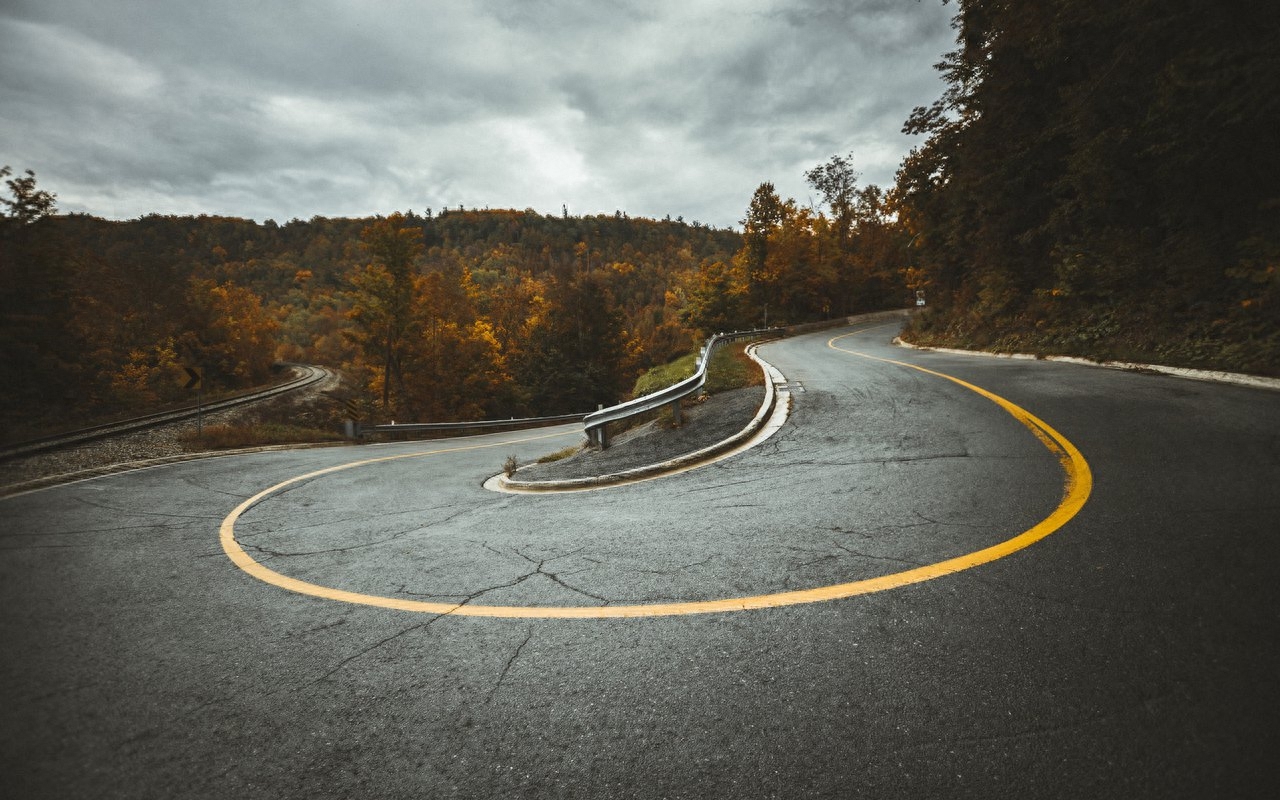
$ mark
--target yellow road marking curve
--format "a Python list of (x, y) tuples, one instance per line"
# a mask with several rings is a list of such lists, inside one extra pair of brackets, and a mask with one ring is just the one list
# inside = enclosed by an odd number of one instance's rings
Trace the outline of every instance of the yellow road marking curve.
[(462, 446), (361, 460), (307, 473), (269, 487), (242, 502), (220, 524), (220, 542), (227, 555), (242, 570), (264, 582), (297, 593), (361, 605), (428, 614), (484, 617), (584, 619), (654, 617), (740, 611), (828, 601), (878, 592), (923, 582), (995, 561), (1027, 547), (1055, 532), (1078, 513), (1092, 492), (1092, 474), (1086, 459), (1070, 441), (1042, 420), (1007, 399), (955, 377), (912, 364), (873, 356), (836, 346), (836, 342), (854, 334), (846, 334), (827, 341), (830, 348), (856, 356), (913, 369), (953, 382), (994, 402), (1029, 429), (1058, 459), (1064, 474), (1063, 498), (1053, 512), (1025, 532), (986, 548), (946, 560), (874, 578), (809, 589), (708, 601), (609, 606), (499, 606), (430, 602), (356, 593), (306, 582), (278, 573), (254, 560), (235, 539), (235, 523), (255, 505), (287, 487), (339, 471), (382, 462), (494, 447), (566, 434), (552, 434), (486, 444)]

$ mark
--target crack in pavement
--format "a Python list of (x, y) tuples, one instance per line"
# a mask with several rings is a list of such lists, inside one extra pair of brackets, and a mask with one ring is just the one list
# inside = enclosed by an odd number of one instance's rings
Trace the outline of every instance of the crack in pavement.
[(484, 701), (484, 705), (488, 705), (493, 699), (502, 686), (509, 672), (525, 647), (533, 637), (533, 629), (531, 625), (527, 631), (524, 640), (518, 645), (513, 653), (508, 659), (502, 669), (495, 684)]
[(718, 557), (721, 554), (711, 554), (702, 560), (690, 563), (682, 566), (664, 570), (655, 570), (636, 568), (632, 568), (625, 571), (637, 574), (642, 574), (668, 576), (697, 567), (704, 565), (713, 559)]
[(30, 703), (38, 703), (56, 697), (73, 694), (102, 685), (102, 681), (95, 681), (57, 689), (30, 698)]
[(897, 464), (942, 460), (963, 459), (974, 457), (967, 451), (957, 453), (948, 453), (913, 456), (881, 457), (873, 457), (862, 459), (836, 460), (827, 460), (807, 459), (790, 462), (789, 467), (840, 467)]
[(327, 679), (344, 668), (349, 664), (354, 661), (394, 640), (398, 639), (411, 631), (423, 629), (446, 614), (439, 614), (424, 622), (407, 627), (392, 635), (384, 638), (344, 659), (326, 673), (308, 682), (308, 686), (316, 684)]
[[(549, 573), (542, 568), (548, 559), (537, 561), (517, 552), (519, 556), (535, 566), (533, 570), (525, 573), (506, 583), (484, 588), (467, 595), (453, 594), (433, 594), (409, 592), (403, 585), (396, 593), (412, 596), (438, 598), (462, 598), (450, 609), (434, 617), (424, 624), (428, 625), (445, 616), (450, 615), (488, 593), (519, 585), (532, 578), (542, 576), (549, 579), (565, 588), (606, 605), (614, 601), (593, 594), (564, 582), (557, 573)], [(512, 555), (495, 549), (485, 543), (477, 543), (494, 553), (505, 556)]]
[[(547, 562), (569, 557), (586, 549), (586, 545), (553, 557), (536, 561), (517, 549), (512, 549), (516, 554), (530, 563), (535, 565), (535, 571), (528, 576), (541, 575), (549, 579), (553, 582), (580, 595), (593, 599), (605, 605), (610, 604), (611, 600), (592, 593), (568, 583), (561, 578), (559, 573), (555, 573), (544, 570), (544, 566)], [(571, 574), (576, 574), (586, 570), (579, 570)]]
[(926, 562), (905, 559), (888, 556), (879, 555), (875, 555), (853, 550), (833, 540), (832, 545), (850, 555), (855, 557), (873, 561), (880, 561), (904, 565), (911, 567), (916, 567), (923, 566)]
[(71, 549), (84, 548), (107, 547), (114, 546), (110, 543), (104, 542), (85, 542), (81, 543), (55, 544), (28, 544), (13, 546), (8, 546), (0, 547), (0, 552), (12, 552), (29, 551), (43, 549)]
[(323, 554), (347, 552), (379, 545), (394, 541), (415, 532), (423, 530), (419, 525), (395, 533), (382, 539), (341, 547), (307, 551), (286, 552), (272, 549), (261, 545), (240, 541), (241, 546), (259, 553), (265, 554), (270, 557), (281, 557), (279, 558), (310, 556)]
[(0, 533), (0, 539), (17, 538), (48, 537), (53, 536), (74, 536), (90, 534), (119, 532), (154, 529), (159, 530), (165, 529), (157, 522), (129, 525), (61, 531), (45, 530), (37, 532), (10, 532)]
[(145, 516), (151, 516), (169, 519), (209, 520), (220, 518), (215, 514), (179, 514), (133, 509), (120, 508), (109, 504), (92, 502), (82, 496), (77, 496), (72, 499), (81, 504), (100, 509), (115, 512), (126, 515)]
[[(420, 515), (437, 510), (441, 507), (421, 507), (371, 513), (364, 512), (347, 517), (339, 517), (335, 521), (332, 508), (313, 508), (304, 506), (299, 509), (286, 511), (277, 516), (262, 516), (247, 525), (249, 529), (242, 535), (247, 537), (277, 532), (273, 527), (259, 533), (252, 530), (253, 525), (266, 525), (283, 520), (296, 520), (303, 513), (314, 515), (319, 514), (326, 515), (319, 523), (291, 525), (289, 531), (294, 532), (306, 530), (310, 528), (324, 527), (356, 520), (365, 521), (412, 514)], [(464, 509), (430, 524), (431, 526), (444, 524), (473, 509)]]
[(837, 560), (841, 557), (836, 554), (828, 553), (817, 558), (802, 562), (794, 562), (787, 567), (788, 570), (796, 570), (826, 561)]
[(288, 633), (278, 641), (284, 641), (289, 639), (308, 635), (309, 634), (333, 629), (339, 626), (346, 624), (346, 619), (342, 618), (333, 622), (294, 632)]
[(866, 541), (874, 537), (872, 533), (853, 529), (848, 529), (837, 527), (830, 527), (826, 529), (832, 533), (851, 536), (855, 536)]
[[(990, 530), (990, 526), (971, 523), (953, 522), (946, 522), (929, 517), (921, 513), (917, 509), (912, 509), (911, 513), (929, 524), (947, 527), (960, 527), (981, 530)], [(904, 524), (900, 525), (885, 525), (879, 527), (890, 529), (898, 529), (914, 527), (922, 527), (922, 524)]]
[[(756, 483), (769, 480), (776, 480), (776, 475), (764, 469), (760, 470), (765, 473), (760, 476), (733, 481), (722, 482), (701, 486), (694, 486), (682, 489), (678, 494), (687, 495), (710, 491), (718, 491), (728, 487)], [(722, 465), (717, 464), (715, 468), (726, 469)], [(750, 492), (744, 492), (737, 496), (741, 496)]]
[(251, 495), (238, 493), (216, 488), (197, 482), (193, 476), (188, 475), (180, 478), (183, 483), (198, 489), (230, 497), (239, 500), (247, 499)]

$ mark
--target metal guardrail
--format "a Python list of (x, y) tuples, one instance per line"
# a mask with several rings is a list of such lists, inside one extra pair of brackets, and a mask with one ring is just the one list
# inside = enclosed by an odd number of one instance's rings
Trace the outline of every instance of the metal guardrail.
[(462, 422), (386, 424), (354, 427), (354, 432), (347, 434), (358, 436), (364, 433), (411, 433), (528, 427), (581, 421), (591, 443), (603, 449), (608, 446), (607, 425), (670, 405), (678, 421), (680, 412), (679, 401), (701, 390), (706, 383), (708, 366), (715, 348), (729, 342), (791, 335), (859, 322), (869, 322), (884, 319), (905, 317), (912, 309), (866, 314), (813, 323), (717, 334), (709, 338), (700, 353), (694, 375), (668, 387), (638, 398), (590, 413), (502, 420), (489, 420)]
[(359, 429), (363, 432), (386, 433), (416, 433), (436, 431), (454, 431), (491, 428), (500, 429), (519, 427), (531, 427), (581, 421), (586, 414), (578, 413), (574, 414), (544, 417), (516, 418), (504, 420), (489, 420), (434, 423), (395, 423), (363, 426)]
[(716, 334), (708, 339), (700, 354), (694, 375), (668, 387), (626, 402), (588, 414), (583, 420), (584, 429), (592, 444), (603, 449), (608, 446), (608, 424), (658, 409), (670, 404), (677, 420), (679, 420), (680, 400), (701, 390), (706, 382), (708, 365), (715, 348), (724, 343), (780, 335), (783, 329), (768, 328), (749, 331)]
[(603, 449), (608, 446), (607, 424), (655, 410), (669, 403), (678, 422), (680, 412), (680, 400), (700, 390), (705, 385), (707, 366), (714, 348), (724, 343), (746, 339), (793, 335), (856, 323), (905, 318), (915, 309), (901, 309), (863, 314), (778, 328), (770, 328), (716, 335), (709, 339), (700, 356), (695, 374), (683, 381), (661, 390), (587, 415), (583, 421), (585, 431), (592, 444)]
[(18, 442), (0, 447), (0, 461), (87, 443), (117, 435), (131, 433), (251, 403), (257, 402), (319, 383), (331, 374), (327, 369), (318, 366), (285, 362), (284, 366), (300, 371), (301, 375), (282, 383), (213, 400), (105, 423)]

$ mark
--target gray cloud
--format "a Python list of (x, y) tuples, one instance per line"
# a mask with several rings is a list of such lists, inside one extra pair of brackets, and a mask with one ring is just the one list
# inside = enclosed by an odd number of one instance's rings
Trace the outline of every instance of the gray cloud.
[(314, 2), (302, 3), (46, 0), (9, 4), (0, 17), (0, 163), (33, 170), (65, 209), (121, 218), (150, 213), (214, 213), (280, 220), (465, 205), (595, 213), (620, 209), (641, 216), (679, 215), (719, 226), (735, 225), (758, 183), (772, 180), (783, 194), (806, 198), (803, 171), (835, 154), (852, 152), (865, 182), (887, 183), (912, 142), (898, 132), (910, 108), (935, 100), (942, 88), (931, 65), (952, 45), (948, 13), (936, 0), (815, 0), (805, 3), (688, 0), (619, 4), (553, 2)]

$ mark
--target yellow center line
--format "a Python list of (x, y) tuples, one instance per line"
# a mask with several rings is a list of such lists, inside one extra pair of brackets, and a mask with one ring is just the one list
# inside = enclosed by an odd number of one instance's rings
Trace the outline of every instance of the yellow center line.
[(245, 572), (269, 584), (301, 594), (362, 605), (420, 613), (480, 617), (586, 619), (650, 617), (701, 614), (769, 608), (841, 599), (903, 587), (959, 572), (1000, 559), (1040, 541), (1062, 527), (1080, 511), (1091, 493), (1092, 477), (1088, 463), (1074, 445), (1047, 423), (1005, 398), (950, 375), (905, 362), (876, 357), (837, 346), (836, 342), (861, 331), (831, 338), (826, 344), (837, 351), (915, 370), (953, 382), (996, 403), (1027, 428), (1058, 460), (1064, 473), (1063, 496), (1054, 511), (1028, 530), (994, 545), (956, 557), (883, 576), (815, 588), (719, 600), (608, 606), (499, 606), (464, 603), (439, 603), (356, 593), (302, 581), (271, 570), (250, 557), (235, 539), (235, 524), (247, 510), (286, 487), (346, 469), (400, 459), (431, 456), (494, 447), (568, 434), (552, 434), (492, 443), (445, 448), (351, 462), (300, 475), (260, 491), (237, 506), (220, 524), (220, 542), (228, 557)]

